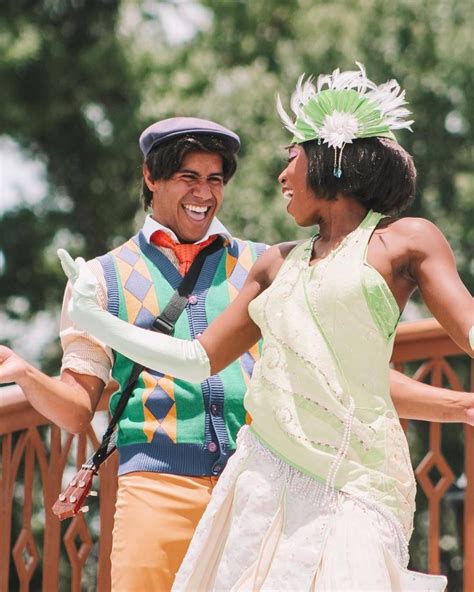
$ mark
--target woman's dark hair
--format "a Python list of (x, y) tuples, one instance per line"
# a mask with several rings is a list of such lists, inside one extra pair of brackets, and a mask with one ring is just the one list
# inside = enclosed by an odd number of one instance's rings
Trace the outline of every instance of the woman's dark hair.
[[(224, 185), (228, 182), (235, 172), (237, 165), (236, 155), (230, 144), (220, 137), (208, 135), (189, 134), (168, 141), (151, 150), (145, 159), (145, 163), (153, 180), (164, 179), (170, 179), (180, 168), (184, 157), (191, 152), (206, 152), (219, 154), (223, 160), (223, 175)], [(151, 204), (153, 195), (143, 179), (141, 195), (145, 211)]]
[(346, 144), (343, 149), (341, 166), (343, 175), (337, 179), (333, 173), (335, 166), (335, 150), (315, 140), (301, 143), (308, 160), (308, 185), (318, 197), (330, 200), (336, 199), (337, 193), (354, 198), (367, 207), (381, 213), (394, 215), (399, 213), (409, 206), (415, 196), (416, 182), (416, 170), (411, 156), (395, 141), (385, 138), (355, 139), (352, 144)]

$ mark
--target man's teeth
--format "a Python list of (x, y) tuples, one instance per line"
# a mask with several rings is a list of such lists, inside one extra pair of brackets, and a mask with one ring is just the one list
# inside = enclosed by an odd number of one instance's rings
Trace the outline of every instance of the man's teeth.
[(207, 206), (200, 206), (188, 204), (186, 204), (182, 207), (191, 211), (201, 213), (206, 213), (209, 209), (209, 207)]
[(293, 195), (293, 191), (286, 191), (284, 192), (283, 193), (283, 197), (288, 201), (292, 199)]

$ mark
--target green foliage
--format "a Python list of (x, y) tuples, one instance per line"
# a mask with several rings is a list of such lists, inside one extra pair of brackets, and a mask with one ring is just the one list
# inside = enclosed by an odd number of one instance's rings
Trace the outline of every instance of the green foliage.
[(403, 135), (403, 144), (413, 155), (419, 172), (418, 197), (411, 213), (429, 218), (445, 233), (454, 251), (462, 278), (472, 292), (474, 288), (473, 267), (474, 249), (474, 175), (472, 167), (474, 130), (474, 112), (469, 90), (472, 86), (473, 77), (470, 57), (473, 51), (472, 30), (474, 23), (474, 12), (469, 2), (445, 0), (406, 0), (390, 4), (377, 0), (371, 3), (361, 40), (364, 53), (371, 58), (366, 63), (375, 77), (382, 79), (391, 75), (400, 80), (406, 89), (415, 120), (414, 133)]
[(0, 100), (4, 107), (0, 113), (0, 130), (13, 138), (35, 158), (46, 162), (50, 190), (44, 201), (34, 209), (20, 206), (4, 214), (0, 221), (1, 246), (5, 259), (5, 267), (0, 285), (0, 304), (4, 306), (9, 297), (17, 295), (28, 298), (31, 314), (50, 306), (57, 306), (64, 281), (48, 246), (65, 240), (60, 229), (68, 228), (68, 245), (78, 244), (86, 257), (98, 254), (109, 246), (114, 235), (128, 234), (137, 203), (135, 187), (140, 161), (136, 148), (136, 135), (141, 86), (137, 74), (131, 70), (125, 50), (115, 31), (119, 3), (109, 0), (89, 2), (72, 0), (51, 2), (8, 2), (0, 7), (0, 46), (5, 57), (0, 66)]
[(415, 118), (414, 133), (399, 133), (400, 140), (414, 156), (419, 173), (419, 188), (416, 202), (407, 214), (424, 216), (435, 222), (447, 236), (454, 249), (462, 279), (473, 290), (474, 180), (472, 168), (474, 116), (468, 91), (473, 81), (470, 63), (472, 12), (467, 1), (429, 0), (409, 0), (389, 5), (382, 0), (328, 2), (264, 0), (249, 2), (229, 0), (207, 0), (202, 2), (212, 14), (211, 26), (184, 46), (171, 49), (165, 68), (156, 69), (144, 92), (147, 97), (160, 96), (160, 102), (149, 111), (153, 118), (171, 116), (177, 112), (215, 118), (236, 130), (243, 139), (240, 170), (229, 186), (222, 216), (234, 232), (253, 238), (273, 242), (309, 234), (296, 228), (286, 215), (276, 180), (283, 163), (285, 145), (289, 139), (278, 120), (274, 107), (277, 92), (287, 100), (300, 73), (330, 72), (334, 67), (351, 68), (356, 60), (364, 63), (370, 76), (380, 82), (395, 76), (405, 88)]
[[(30, 305), (24, 318), (40, 310), (57, 307), (64, 282), (53, 253), (58, 245), (89, 257), (103, 252), (133, 230), (137, 213), (141, 155), (136, 140), (146, 123), (172, 115), (194, 115), (212, 118), (235, 129), (243, 139), (239, 171), (227, 188), (222, 217), (235, 234), (271, 243), (308, 235), (312, 229), (298, 229), (286, 214), (276, 178), (283, 167), (288, 136), (279, 121), (274, 106), (277, 92), (286, 104), (300, 73), (330, 72), (334, 67), (351, 68), (356, 60), (364, 63), (370, 76), (379, 82), (395, 76), (405, 88), (415, 118), (414, 133), (400, 133), (400, 140), (413, 153), (419, 172), (419, 193), (410, 214), (427, 216), (445, 232), (454, 250), (463, 280), (473, 290), (474, 180), (472, 170), (474, 115), (470, 98), (473, 12), (467, 0), (403, 0), (391, 4), (381, 0), (318, 0), (204, 0), (194, 3), (135, 0), (10, 0), (0, 5), (0, 47), (4, 57), (0, 65), (0, 130), (18, 142), (31, 156), (46, 163), (49, 187), (47, 198), (33, 208), (19, 206), (0, 217), (1, 250), (6, 260), (0, 283), (0, 308), (14, 316), (9, 304), (12, 296), (25, 297)], [(188, 42), (173, 43), (173, 31), (197, 6), (209, 19)], [(161, 9), (174, 13), (175, 23), (170, 25)]]

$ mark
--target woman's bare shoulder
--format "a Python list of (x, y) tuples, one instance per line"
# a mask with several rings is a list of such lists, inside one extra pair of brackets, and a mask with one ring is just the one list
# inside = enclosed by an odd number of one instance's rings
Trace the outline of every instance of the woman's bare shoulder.
[(383, 229), (388, 228), (394, 232), (398, 232), (406, 235), (415, 234), (441, 234), (441, 232), (437, 226), (425, 218), (417, 217), (404, 217), (400, 218), (392, 217), (386, 217), (381, 220), (378, 226), (378, 229)]
[(251, 274), (255, 280), (259, 282), (264, 289), (272, 283), (275, 277), (289, 253), (301, 242), (299, 241), (290, 241), (276, 244), (268, 248), (258, 259), (252, 269)]
[(382, 232), (387, 231), (392, 235), (404, 241), (406, 245), (410, 250), (417, 251), (429, 249), (438, 246), (445, 246), (446, 240), (440, 229), (434, 224), (427, 219), (416, 217), (404, 217), (402, 218), (386, 218), (381, 221), (377, 230)]

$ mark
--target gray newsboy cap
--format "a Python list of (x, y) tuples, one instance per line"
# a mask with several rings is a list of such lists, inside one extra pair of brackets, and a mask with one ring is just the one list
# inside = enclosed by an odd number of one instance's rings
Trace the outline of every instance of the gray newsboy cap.
[(214, 122), (202, 119), (191, 117), (175, 117), (156, 122), (145, 129), (140, 136), (139, 143), (141, 149), (145, 157), (156, 146), (170, 139), (189, 134), (196, 134), (211, 135), (221, 137), (227, 140), (236, 153), (240, 147), (240, 140), (239, 136), (230, 130)]

